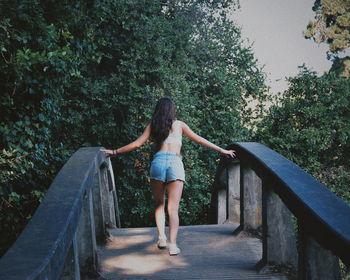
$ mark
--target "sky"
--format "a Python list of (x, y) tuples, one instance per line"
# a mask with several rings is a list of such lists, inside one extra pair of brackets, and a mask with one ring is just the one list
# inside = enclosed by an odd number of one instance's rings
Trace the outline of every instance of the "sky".
[(298, 67), (304, 63), (309, 68), (315, 71), (320, 75), (329, 70), (331, 62), (326, 59), (326, 52), (329, 47), (325, 44), (319, 45), (312, 40), (308, 40), (304, 38), (303, 33), (309, 21), (314, 19), (314, 13), (311, 9), (315, 0), (240, 0), (241, 9), (232, 13), (232, 17), (242, 29), (242, 38), (247, 38), (247, 44), (253, 43), (252, 47), (255, 55), (258, 60), (260, 65), (264, 65), (263, 71), (267, 74), (267, 84), (271, 86), (271, 91), (274, 92), (282, 91), (288, 87), (285, 77), (295, 76), (298, 72)]

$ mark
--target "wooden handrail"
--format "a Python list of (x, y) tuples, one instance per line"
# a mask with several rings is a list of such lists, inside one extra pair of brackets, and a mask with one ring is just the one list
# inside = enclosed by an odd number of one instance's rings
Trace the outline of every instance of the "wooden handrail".
[[(233, 160), (222, 158), (219, 164), (214, 185), (215, 192), (213, 197), (217, 199), (215, 203), (218, 207), (217, 214), (217, 222), (228, 220), (237, 215), (235, 206), (230, 204), (234, 203), (231, 193), (238, 192), (240, 200), (238, 200), (240, 221), (243, 230), (250, 227), (257, 229), (260, 222), (263, 236), (264, 263), (269, 263), (269, 247), (266, 243), (271, 244), (276, 236), (268, 240), (275, 227), (277, 231), (288, 230), (289, 234), (294, 230), (293, 222), (288, 222), (289, 226), (285, 225), (281, 226), (281, 223), (286, 223), (286, 218), (275, 218), (270, 214), (272, 206), (279, 203), (274, 196), (278, 198), (287, 210), (280, 211), (290, 211), (296, 218), (299, 230), (296, 234), (298, 238), (299, 270), (306, 269), (303, 260), (307, 262), (306, 251), (310, 252), (310, 244), (315, 241), (324, 250), (329, 250), (343, 261), (346, 265), (350, 267), (350, 206), (334, 194), (322, 184), (298, 166), (278, 153), (259, 143), (251, 142), (238, 142), (230, 145), (226, 148), (237, 150), (237, 159)], [(256, 220), (252, 222), (247, 208), (251, 207), (249, 200), (250, 192), (254, 194), (260, 190), (260, 201), (254, 202), (254, 208), (258, 213)], [(308, 245), (303, 244), (307, 239)], [(281, 233), (282, 237), (288, 235)], [(235, 183), (229, 182), (234, 179)], [(294, 260), (292, 263), (298, 262)]]
[(91, 147), (89, 148), (82, 148), (75, 152), (59, 172), (32, 218), (13, 245), (0, 260), (0, 279), (58, 279), (65, 274), (76, 275), (76, 279), (85, 273), (90, 273), (97, 269), (96, 250), (96, 239), (103, 238), (106, 225), (115, 225), (119, 221), (113, 173), (110, 161), (99, 151), (102, 147)]

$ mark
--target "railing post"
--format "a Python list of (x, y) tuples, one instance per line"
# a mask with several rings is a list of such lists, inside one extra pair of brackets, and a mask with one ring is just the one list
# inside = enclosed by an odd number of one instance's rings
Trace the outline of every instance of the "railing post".
[(98, 264), (97, 255), (97, 250), (95, 230), (94, 217), (93, 211), (92, 192), (92, 188), (88, 188), (83, 196), (82, 201), (82, 207), (79, 224), (77, 229), (78, 249), (79, 266), (80, 266), (81, 275), (85, 275), (89, 273), (94, 273), (97, 269), (97, 262)]
[(229, 222), (235, 223), (239, 223), (240, 221), (240, 163), (237, 159), (230, 164), (226, 167), (227, 177), (227, 212), (228, 216), (227, 218)]
[(225, 169), (223, 169), (219, 171), (221, 172), (217, 175), (216, 181), (217, 180), (216, 184), (217, 192), (217, 209), (216, 218), (217, 224), (224, 224), (227, 220), (227, 184), (227, 174)]
[(106, 234), (105, 233), (105, 220), (103, 212), (102, 193), (101, 178), (100, 169), (97, 162), (97, 158), (95, 161), (95, 166), (92, 189), (93, 199), (94, 218), (96, 229), (96, 237), (98, 241), (104, 240)]
[(120, 215), (119, 210), (119, 206), (117, 197), (117, 193), (115, 189), (112, 192), (114, 204), (115, 216), (116, 221), (116, 225), (119, 229), (121, 226)]
[(65, 260), (64, 266), (60, 277), (59, 279), (62, 280), (80, 280), (80, 272), (78, 256), (77, 244), (76, 240), (76, 236), (74, 233), (74, 237), (73, 239), (67, 256)]
[(339, 280), (341, 276), (340, 277), (340, 272), (339, 261), (338, 257), (332, 254), (332, 252), (320, 246), (318, 242), (311, 237), (304, 229), (303, 225), (300, 222), (298, 225), (298, 242), (299, 248), (298, 275), (298, 279), (303, 280)]
[(217, 203), (218, 207), (217, 214), (217, 223), (219, 224), (223, 224), (226, 222), (227, 218), (227, 190), (225, 189), (219, 189), (217, 193)]
[(120, 217), (119, 206), (117, 198), (117, 194), (115, 184), (114, 175), (111, 162), (112, 161), (108, 160), (108, 181), (110, 193), (111, 197), (112, 197), (111, 202), (112, 212), (114, 217), (114, 223), (117, 227), (121, 227)]
[(261, 180), (250, 166), (245, 164), (241, 166), (241, 176), (240, 180), (241, 186), (241, 223), (242, 229), (247, 231), (252, 230), (257, 230), (261, 227), (262, 221), (262, 185)]
[(268, 265), (273, 264), (284, 265), (295, 269), (297, 265), (297, 261), (296, 236), (292, 219), (292, 215), (288, 208), (284, 204), (280, 197), (275, 193), (271, 187), (270, 182), (265, 182), (264, 180), (263, 185), (263, 259), (263, 263)]
[(103, 213), (105, 225), (111, 226), (109, 227), (115, 226), (115, 222), (114, 215), (111, 215), (110, 206), (109, 184), (108, 181), (108, 170), (105, 164), (100, 169), (100, 185), (101, 197)]

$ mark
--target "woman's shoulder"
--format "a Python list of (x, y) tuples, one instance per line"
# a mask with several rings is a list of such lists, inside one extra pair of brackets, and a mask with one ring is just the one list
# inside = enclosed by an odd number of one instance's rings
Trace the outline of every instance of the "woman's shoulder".
[(180, 120), (176, 120), (176, 125), (175, 123), (176, 127), (177, 127), (182, 130), (182, 131), (188, 127), (188, 126), (185, 122)]
[(182, 127), (184, 124), (185, 126), (185, 122), (184, 122), (180, 120), (176, 119), (174, 122), (175, 125)]

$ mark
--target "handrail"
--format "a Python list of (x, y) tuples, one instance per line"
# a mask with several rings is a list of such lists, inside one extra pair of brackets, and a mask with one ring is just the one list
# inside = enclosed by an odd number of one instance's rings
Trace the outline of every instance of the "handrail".
[(240, 157), (253, 157), (258, 161), (263, 172), (267, 172), (266, 176), (273, 175), (280, 184), (272, 185), (277, 186), (274, 190), (281, 198), (289, 209), (298, 219), (302, 219), (305, 225), (313, 236), (323, 247), (328, 248), (333, 251), (343, 259), (346, 263), (350, 264), (350, 206), (334, 194), (327, 188), (310, 175), (295, 164), (276, 152), (258, 143), (237, 143), (236, 148), (239, 148)]
[(103, 236), (105, 225), (118, 223), (118, 207), (116, 199), (113, 173), (110, 161), (100, 151), (100, 146), (90, 148), (82, 148), (75, 152), (59, 172), (50, 187), (34, 215), (13, 245), (0, 260), (0, 279), (59, 279), (63, 273), (76, 275), (76, 279), (80, 278), (80, 273), (84, 274), (85, 265), (91, 266), (96, 265), (95, 255), (96, 247), (96, 238)]
[[(234, 173), (238, 180), (240, 195), (240, 213), (241, 217), (240, 221), (244, 220), (244, 193), (246, 190), (247, 179), (243, 177), (246, 169), (250, 169), (254, 171), (257, 176), (261, 181), (259, 187), (263, 193), (261, 202), (262, 206), (261, 212), (263, 216), (262, 220), (263, 234), (268, 230), (266, 215), (268, 204), (269, 192), (277, 194), (284, 204), (295, 217), (298, 221), (299, 233), (299, 244), (301, 239), (301, 233), (317, 241), (322, 248), (332, 251), (334, 255), (338, 256), (348, 266), (350, 266), (350, 206), (334, 194), (322, 184), (298, 166), (278, 153), (259, 143), (251, 142), (238, 142), (230, 145), (226, 148), (236, 150), (239, 161), (232, 163), (232, 160), (222, 158), (217, 169), (215, 184), (217, 192), (224, 183), (227, 174), (223, 171), (231, 164), (236, 164), (240, 170)], [(227, 210), (227, 215), (230, 215), (229, 210)], [(225, 194), (228, 200), (229, 196)], [(301, 257), (299, 254), (299, 263)]]
[[(225, 184), (227, 189), (225, 208), (226, 220), (231, 216), (229, 202), (236, 195), (237, 187), (240, 193), (240, 220), (242, 229), (257, 228), (261, 225), (263, 237), (263, 262), (289, 260), (294, 253), (289, 252), (288, 239), (293, 237), (291, 230), (292, 225), (289, 209), (298, 221), (298, 240), (299, 252), (298, 269), (302, 270), (300, 279), (321, 279), (316, 277), (310, 277), (310, 273), (332, 269), (329, 260), (335, 263), (334, 258), (328, 258), (329, 253), (323, 249), (328, 249), (341, 258), (346, 265), (350, 264), (350, 207), (302, 169), (281, 155), (261, 144), (260, 143), (234, 143), (227, 148), (237, 150), (238, 159), (233, 160), (221, 158), (218, 168), (214, 184), (220, 192)], [(113, 173), (110, 161), (99, 151), (100, 147), (81, 148), (71, 157), (57, 175), (35, 214), (14, 244), (0, 260), (0, 279), (57, 279), (73, 274), (77, 280), (91, 269), (97, 270), (96, 240), (103, 239), (106, 225), (120, 225)], [(322, 260), (326, 258), (326, 263), (310, 272), (310, 259)], [(315, 249), (322, 253), (321, 257), (313, 257)], [(324, 274), (323, 279), (337, 279), (337, 277), (325, 278)], [(284, 256), (283, 247), (288, 247)], [(236, 190), (232, 190), (230, 185), (234, 185)], [(222, 207), (220, 197), (218, 207)], [(253, 209), (253, 215), (247, 213)], [(277, 253), (271, 253), (274, 249)]]

